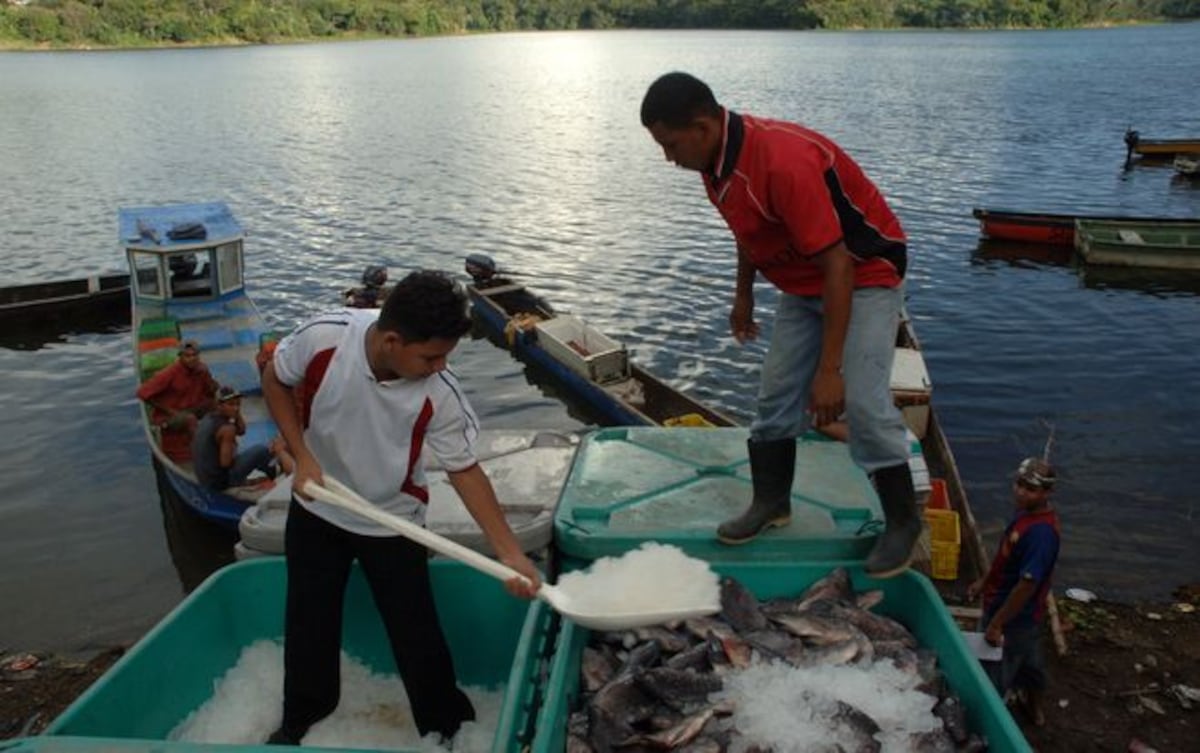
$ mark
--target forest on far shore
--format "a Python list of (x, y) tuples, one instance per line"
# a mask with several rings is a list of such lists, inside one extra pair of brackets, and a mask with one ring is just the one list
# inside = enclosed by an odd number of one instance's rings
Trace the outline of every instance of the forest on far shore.
[(28, 0), (0, 0), (0, 47), (131, 47), (275, 42), (352, 37), (402, 37), (526, 30), (626, 29), (756, 29), (1055, 28), (1200, 19), (1200, 0)]

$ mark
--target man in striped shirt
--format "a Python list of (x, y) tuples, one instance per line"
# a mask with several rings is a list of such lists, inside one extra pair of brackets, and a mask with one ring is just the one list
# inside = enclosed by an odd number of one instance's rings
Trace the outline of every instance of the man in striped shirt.
[(890, 377), (902, 301), (901, 284), (907, 266), (906, 238), (898, 220), (874, 184), (838, 145), (820, 133), (796, 124), (735, 112), (719, 105), (708, 85), (687, 73), (664, 74), (649, 87), (641, 105), (641, 121), (670, 162), (701, 173), (707, 194), (732, 231), (737, 247), (736, 283), (730, 321), (732, 334), (739, 343), (757, 338), (753, 283), (761, 272), (781, 293), (770, 345), (763, 366), (756, 414), (748, 447), (755, 494), (748, 511), (718, 527), (718, 538), (729, 545), (748, 542), (769, 527), (789, 525), (796, 439), (812, 426), (821, 427), (845, 415), (851, 457), (873, 478), (886, 518), (886, 527), (867, 559), (866, 570), (876, 577), (891, 577), (908, 568), (921, 526), (916, 510), (903, 419), (891, 400)]
[[(479, 424), (455, 376), (447, 368), (447, 357), (470, 327), (465, 294), (449, 278), (434, 272), (414, 272), (399, 282), (380, 310), (343, 309), (313, 318), (282, 341), (263, 372), (263, 392), (272, 415), (296, 460), (293, 488), (302, 492), (309, 480), (321, 484), (325, 473), (343, 482), (379, 508), (423, 525), (428, 494), (421, 457), (426, 448), (441, 461), (449, 480), (503, 562), (528, 579), (513, 578), (507, 585), (512, 594), (531, 599), (540, 583), (539, 575), (506, 522), (492, 486), (473, 454)], [(449, 741), (463, 722), (475, 718), (471, 703), (458, 687), (450, 654), (436, 615), (427, 567), (428, 553), (423, 547), (372, 521), (296, 493), (289, 510), (285, 541), (288, 573), (283, 721), (268, 743), (298, 744), (310, 727), (336, 709), (340, 695), (339, 664), (342, 605), (351, 563), (358, 559), (379, 608), (420, 734), (438, 733)]]

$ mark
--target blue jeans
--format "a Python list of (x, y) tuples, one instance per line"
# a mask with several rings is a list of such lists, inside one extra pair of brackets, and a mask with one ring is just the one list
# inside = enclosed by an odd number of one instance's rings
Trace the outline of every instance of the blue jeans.
[[(853, 461), (867, 472), (908, 462), (908, 451), (903, 418), (893, 402), (890, 381), (902, 301), (901, 288), (861, 288), (853, 292), (852, 311), (844, 346), (843, 371), (845, 390), (845, 417), (849, 430), (849, 449)], [(823, 304), (821, 297), (804, 297), (781, 293), (770, 346), (763, 365), (756, 417), (750, 428), (753, 440), (762, 441), (800, 436), (812, 426), (809, 408), (811, 388), (822, 348)]]
[(245, 483), (249, 474), (258, 469), (266, 474), (271, 475), (271, 467), (272, 455), (267, 445), (253, 445), (237, 454), (231, 466), (227, 471), (227, 486), (237, 486)]

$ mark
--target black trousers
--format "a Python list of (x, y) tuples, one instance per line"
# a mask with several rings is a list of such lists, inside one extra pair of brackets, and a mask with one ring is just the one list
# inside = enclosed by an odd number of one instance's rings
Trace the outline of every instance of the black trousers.
[(289, 510), (285, 539), (288, 576), (284, 655), (285, 664), (283, 730), (298, 741), (312, 725), (336, 710), (340, 697), (340, 657), (344, 595), (352, 561), (359, 560), (386, 629), (395, 662), (409, 698), (414, 720), (421, 736), (435, 731), (449, 740), (464, 722), (476, 717), (470, 701), (458, 687), (452, 660), (436, 612), (429, 578), (427, 550), (403, 537), (374, 537), (352, 534), (312, 514), (293, 498)]

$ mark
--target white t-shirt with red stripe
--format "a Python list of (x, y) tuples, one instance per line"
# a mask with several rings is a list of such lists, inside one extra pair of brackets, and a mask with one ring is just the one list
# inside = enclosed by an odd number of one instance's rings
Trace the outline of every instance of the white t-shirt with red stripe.
[[(466, 470), (477, 462), (473, 449), (478, 432), (478, 420), (453, 373), (446, 370), (421, 379), (376, 380), (370, 368), (365, 347), (368, 328), (378, 319), (378, 310), (344, 308), (315, 317), (280, 342), (274, 354), (274, 369), (281, 383), (294, 387), (301, 384), (305, 442), (325, 473), (334, 476), (380, 508), (423, 525), (428, 494), (421, 454), (426, 446), (448, 470)], [(374, 536), (396, 535), (392, 530), (347, 511), (316, 501), (305, 501), (306, 508), (334, 525), (355, 533)]]

